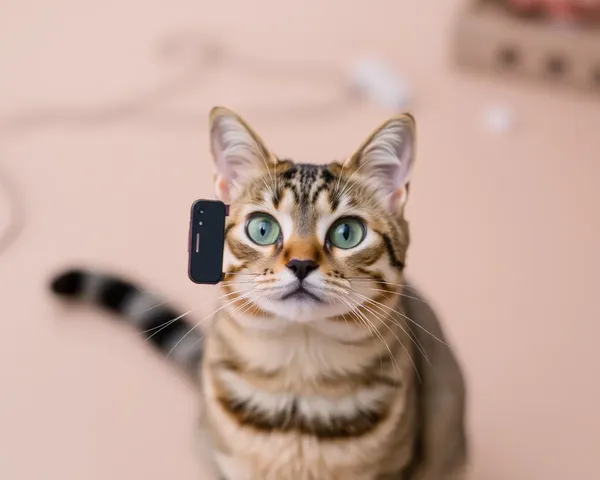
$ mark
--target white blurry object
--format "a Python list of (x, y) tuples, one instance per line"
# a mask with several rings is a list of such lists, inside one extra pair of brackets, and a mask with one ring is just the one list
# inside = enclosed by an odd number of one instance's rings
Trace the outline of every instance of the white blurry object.
[(495, 133), (506, 133), (512, 129), (514, 125), (514, 113), (511, 108), (500, 105), (494, 105), (486, 108), (483, 113), (483, 120), (485, 128), (488, 130)]
[(384, 107), (396, 111), (401, 111), (407, 108), (412, 98), (412, 94), (410, 86), (401, 79), (396, 76), (389, 65), (375, 58), (364, 58), (356, 62), (351, 73), (351, 80), (354, 86), (369, 98)]

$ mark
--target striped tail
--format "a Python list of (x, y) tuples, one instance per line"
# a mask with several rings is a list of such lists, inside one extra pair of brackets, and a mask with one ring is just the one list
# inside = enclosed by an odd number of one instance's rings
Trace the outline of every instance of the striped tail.
[(51, 283), (51, 291), (59, 296), (67, 299), (84, 301), (102, 308), (118, 316), (141, 332), (154, 347), (174, 361), (187, 372), (195, 376), (202, 356), (202, 333), (197, 330), (192, 330), (193, 326), (182, 318), (181, 313), (153, 294), (143, 291), (128, 281), (117, 277), (87, 270), (72, 269), (62, 273), (55, 277)]

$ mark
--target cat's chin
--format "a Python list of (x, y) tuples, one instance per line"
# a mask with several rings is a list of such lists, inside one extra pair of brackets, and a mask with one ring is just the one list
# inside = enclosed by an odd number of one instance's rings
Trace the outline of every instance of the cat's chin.
[(320, 321), (324, 321), (329, 318), (346, 313), (348, 309), (344, 304), (331, 304), (318, 301), (309, 297), (293, 297), (283, 300), (265, 300), (258, 302), (261, 308), (284, 320), (295, 323), (308, 323)]

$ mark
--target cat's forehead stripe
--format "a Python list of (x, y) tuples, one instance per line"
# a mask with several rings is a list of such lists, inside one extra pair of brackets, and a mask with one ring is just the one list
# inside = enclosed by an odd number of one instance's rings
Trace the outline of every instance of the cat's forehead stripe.
[[(298, 235), (308, 235), (313, 232), (318, 218), (322, 213), (323, 204), (319, 201), (322, 193), (328, 191), (336, 178), (329, 170), (327, 165), (301, 164), (295, 164), (291, 162), (286, 162), (287, 168), (278, 172), (275, 181), (276, 187), (270, 195), (270, 199), (274, 208), (280, 211), (293, 214)], [(328, 210), (332, 210), (330, 204)]]
[(328, 187), (333, 181), (335, 177), (328, 169), (328, 165), (296, 164), (292, 164), (291, 167), (279, 174), (279, 183), (281, 187), (291, 190), (299, 203), (313, 204), (320, 191)]

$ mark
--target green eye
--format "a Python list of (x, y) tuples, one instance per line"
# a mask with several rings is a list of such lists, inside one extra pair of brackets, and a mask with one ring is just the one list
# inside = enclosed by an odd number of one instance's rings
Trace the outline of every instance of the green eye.
[(281, 232), (279, 224), (271, 216), (264, 214), (258, 214), (251, 217), (246, 226), (246, 232), (249, 238), (255, 243), (262, 246), (271, 245), (277, 242)]
[(366, 234), (366, 230), (362, 222), (353, 218), (344, 218), (337, 221), (331, 228), (328, 235), (330, 243), (334, 246), (341, 249), (350, 249), (355, 247), (362, 242)]

